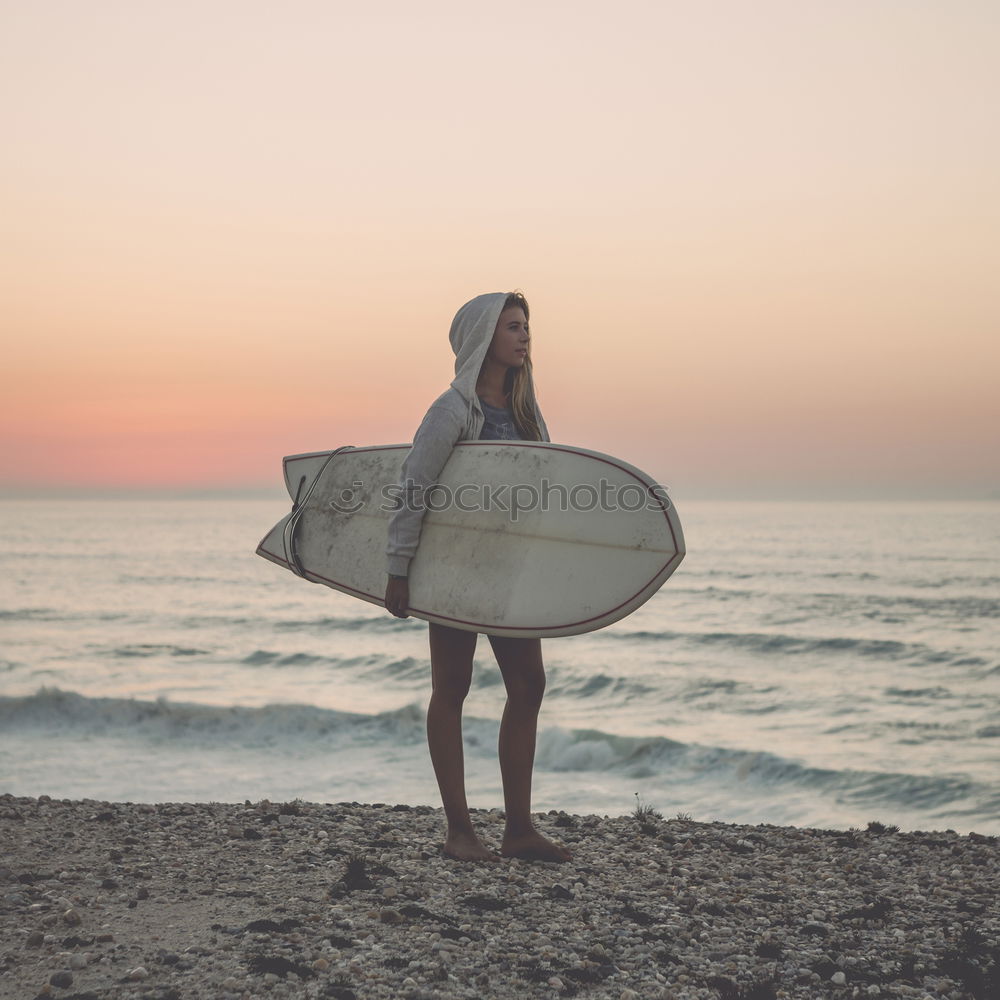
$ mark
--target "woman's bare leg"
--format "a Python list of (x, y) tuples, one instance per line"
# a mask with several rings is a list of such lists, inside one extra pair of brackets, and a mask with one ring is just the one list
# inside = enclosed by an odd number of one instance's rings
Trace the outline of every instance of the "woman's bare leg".
[(531, 819), (531, 787), (537, 728), (537, 719), (545, 687), (545, 677), (540, 640), (508, 638), (491, 636), (490, 640), (505, 683), (507, 698), (500, 729), (499, 753), (504, 792), (506, 823), (501, 853), (505, 856), (548, 861), (568, 861), (571, 857), (570, 852), (544, 837), (535, 828)]
[(477, 634), (431, 623), (429, 629), (432, 672), (432, 692), (427, 715), (427, 733), (429, 749), (441, 796), (448, 826), (444, 853), (459, 860), (496, 860), (496, 855), (485, 847), (473, 830), (465, 793), (462, 712), (464, 700), (470, 688)]

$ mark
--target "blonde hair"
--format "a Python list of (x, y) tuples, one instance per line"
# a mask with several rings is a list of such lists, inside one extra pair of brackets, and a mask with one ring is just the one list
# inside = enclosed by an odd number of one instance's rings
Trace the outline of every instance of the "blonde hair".
[[(541, 441), (542, 437), (536, 414), (529, 340), (529, 347), (522, 366), (509, 369), (505, 378), (504, 391), (509, 396), (513, 419), (523, 439)], [(519, 308), (523, 310), (526, 320), (530, 319), (529, 307), (526, 299), (520, 291), (515, 291), (507, 296), (502, 311), (512, 308)]]

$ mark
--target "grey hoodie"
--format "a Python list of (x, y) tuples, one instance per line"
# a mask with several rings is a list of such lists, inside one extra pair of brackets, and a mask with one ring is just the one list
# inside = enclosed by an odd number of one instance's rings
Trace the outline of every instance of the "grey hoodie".
[[(455, 375), (450, 387), (431, 406), (415, 434), (412, 447), (402, 465), (401, 483), (425, 490), (436, 482), (457, 441), (478, 439), (484, 423), (484, 416), (476, 391), (477, 380), (508, 293), (500, 292), (481, 295), (462, 305), (451, 326), (450, 341), (456, 356)], [(389, 575), (407, 576), (410, 561), (417, 550), (424, 511), (404, 505), (392, 514), (388, 525), (387, 566)], [(550, 440), (547, 429), (536, 402), (532, 385), (531, 398), (543, 440)]]

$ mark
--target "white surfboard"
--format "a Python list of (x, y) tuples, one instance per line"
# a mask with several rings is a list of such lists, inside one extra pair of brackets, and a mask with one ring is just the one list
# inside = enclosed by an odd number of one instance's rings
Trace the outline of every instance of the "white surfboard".
[[(419, 545), (409, 569), (410, 615), (479, 633), (520, 637), (564, 636), (595, 630), (623, 618), (647, 601), (679, 565), (686, 551), (679, 520), (664, 488), (627, 462), (594, 451), (546, 442), (465, 441), (457, 444), (428, 500)], [(410, 445), (386, 445), (289, 456), (284, 459), (285, 482), (295, 506), (261, 541), (257, 553), (305, 578), (384, 607), (387, 524), (393, 508), (401, 502), (400, 469)]]

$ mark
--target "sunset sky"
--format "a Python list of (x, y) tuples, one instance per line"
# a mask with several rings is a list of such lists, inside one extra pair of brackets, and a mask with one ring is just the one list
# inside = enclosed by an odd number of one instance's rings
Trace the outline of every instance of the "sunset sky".
[(522, 288), (531, 304), (539, 398), (554, 439), (620, 455), (687, 497), (1000, 497), (1000, 5), (993, 0), (721, 0), (717, 2), (395, 0), (367, 3), (309, 0), (0, 0), (0, 312), (5, 357), (0, 372), (0, 487), (11, 493), (50, 488), (279, 488), (282, 454), (410, 439), (426, 407), (453, 375), (447, 328), (458, 305), (480, 292)]

